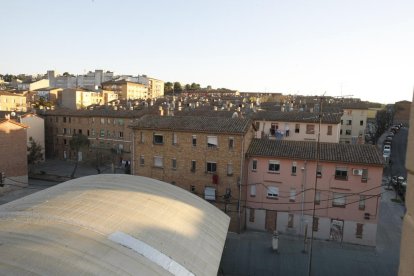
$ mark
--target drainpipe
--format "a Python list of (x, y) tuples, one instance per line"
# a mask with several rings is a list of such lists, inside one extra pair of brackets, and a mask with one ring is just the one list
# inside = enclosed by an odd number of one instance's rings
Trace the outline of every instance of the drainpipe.
[(300, 228), (300, 232), (301, 234), (303, 229), (304, 215), (304, 206), (305, 196), (306, 178), (306, 174), (307, 170), (306, 169), (307, 163), (306, 159), (304, 162), (304, 166), (301, 168), (302, 172), (302, 192), (301, 212), (301, 219)]
[(132, 176), (133, 175), (135, 175), (135, 167), (134, 163), (135, 165), (134, 159), (135, 161), (135, 130), (133, 127), (132, 132), (132, 151), (131, 162), (130, 167)]
[(240, 176), (240, 181), (238, 181), (239, 191), (238, 210), (238, 217), (239, 231), (239, 235), (241, 232), (241, 187), (243, 180), (243, 174), (244, 156), (244, 138), (245, 138), (242, 133), (242, 140), (241, 153), (241, 157)]

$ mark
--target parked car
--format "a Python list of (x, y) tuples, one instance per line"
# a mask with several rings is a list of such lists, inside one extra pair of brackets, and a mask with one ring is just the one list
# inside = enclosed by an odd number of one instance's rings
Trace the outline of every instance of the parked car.
[(385, 140), (384, 143), (384, 145), (391, 145), (392, 143), (392, 141), (390, 140)]
[(391, 153), (391, 146), (389, 145), (384, 145), (383, 154), (384, 157), (390, 157)]

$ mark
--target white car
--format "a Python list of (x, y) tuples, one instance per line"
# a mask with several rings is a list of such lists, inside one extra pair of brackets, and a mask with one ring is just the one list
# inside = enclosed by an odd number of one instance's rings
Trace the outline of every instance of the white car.
[[(390, 157), (391, 153), (391, 151), (390, 147), (384, 147), (383, 154), (384, 157)], [(384, 145), (387, 146), (389, 145)]]

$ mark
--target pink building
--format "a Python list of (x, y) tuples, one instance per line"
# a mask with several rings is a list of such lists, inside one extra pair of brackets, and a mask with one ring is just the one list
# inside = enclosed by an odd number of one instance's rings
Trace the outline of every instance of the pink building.
[[(268, 140), (264, 139), (253, 139), (247, 153), (247, 165), (246, 228), (251, 229), (272, 231), (276, 230), (282, 233), (305, 235), (305, 228), (309, 237), (313, 228), (315, 238), (328, 239), (358, 244), (375, 245), (379, 208), (379, 197), (381, 189), (383, 165), (383, 158), (374, 145), (357, 145), (329, 143), (320, 143), (320, 161), (317, 167), (317, 142)], [(312, 224), (312, 214), (315, 205), (315, 218)]]

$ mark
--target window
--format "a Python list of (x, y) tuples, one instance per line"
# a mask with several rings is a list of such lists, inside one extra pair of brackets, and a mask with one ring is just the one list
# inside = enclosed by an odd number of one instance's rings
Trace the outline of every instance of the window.
[(229, 148), (231, 151), (234, 147), (234, 138), (229, 138)]
[(228, 163), (227, 166), (227, 174), (228, 176), (232, 176), (233, 174), (233, 165), (230, 163)]
[(365, 210), (365, 204), (366, 196), (364, 195), (360, 195), (359, 206), (359, 210)]
[(347, 120), (347, 125), (352, 125), (352, 120)]
[(335, 179), (340, 180), (347, 180), (347, 172), (348, 172), (346, 167), (337, 167), (335, 171)]
[(368, 176), (368, 169), (362, 169), (362, 174), (361, 181), (363, 182), (367, 182)]
[(352, 131), (350, 130), (346, 130), (345, 133), (345, 135), (351, 135)]
[(63, 134), (66, 134), (67, 132), (66, 128), (63, 128)]
[(252, 171), (256, 171), (257, 169), (257, 160), (252, 160)]
[(343, 133), (343, 130), (341, 128), (340, 130), (340, 135), (344, 134)]
[(144, 155), (140, 155), (140, 166), (144, 166), (145, 164), (145, 162)]
[(107, 132), (107, 137), (111, 137), (111, 131), (109, 129)]
[(213, 187), (205, 187), (204, 193), (205, 197), (205, 199), (211, 201), (215, 201), (216, 199), (216, 189)]
[(63, 117), (63, 123), (66, 123), (67, 120), (66, 117)]
[(291, 202), (295, 202), (296, 193), (296, 189), (295, 188), (291, 188), (290, 190), (290, 194), (289, 201)]
[(193, 193), (195, 193), (196, 189), (195, 190), (195, 185), (191, 185), (190, 187), (190, 191)]
[(154, 167), (162, 168), (163, 166), (163, 157), (161, 156), (154, 156)]
[(343, 120), (341, 120), (341, 125), (343, 125)]
[(82, 129), (78, 129), (78, 133), (81, 134), (82, 134)]
[(297, 167), (297, 162), (292, 162), (292, 166), (291, 171), (292, 175), (296, 175)]
[(120, 126), (124, 125), (124, 120), (122, 119), (118, 119), (118, 123)]
[(332, 135), (332, 127), (333, 126), (329, 125), (327, 131), (327, 135)]
[(87, 132), (87, 136), (90, 136), (90, 130), (88, 128)]
[(289, 214), (288, 217), (288, 223), (287, 227), (289, 228), (293, 228), (294, 224), (294, 214)]
[(279, 161), (275, 160), (269, 160), (269, 164), (268, 169), (269, 172), (278, 173), (279, 173), (280, 169), (280, 165)]
[(256, 195), (256, 184), (252, 184), (250, 187), (250, 195), (251, 197), (255, 197)]
[(191, 162), (191, 172), (195, 172), (196, 170), (196, 162), (197, 161), (193, 160)]
[(178, 144), (178, 140), (177, 133), (173, 133), (172, 138), (172, 143), (173, 145), (177, 145)]
[(300, 131), (300, 124), (295, 124), (295, 133), (299, 133)]
[(254, 222), (255, 216), (255, 209), (252, 209), (251, 207), (249, 214), (249, 220), (250, 222)]
[(101, 118), (100, 120), (101, 124), (105, 124), (105, 118)]
[(270, 198), (277, 198), (279, 194), (279, 189), (278, 187), (270, 186), (268, 187), (267, 188), (267, 197)]
[(197, 140), (196, 135), (193, 135), (192, 138), (192, 145), (195, 146), (197, 145)]
[(144, 134), (141, 130), (140, 135), (140, 143), (144, 143)]
[(119, 138), (123, 138), (123, 132), (121, 132), (123, 131), (119, 132)]
[(356, 228), (356, 238), (362, 239), (363, 233), (363, 224), (359, 223), (357, 223)]
[(306, 134), (314, 134), (315, 132), (315, 125), (306, 125)]
[(260, 122), (255, 122), (255, 129), (256, 131), (260, 130)]
[(68, 118), (69, 123), (71, 123), (71, 117)]
[(100, 132), (100, 137), (105, 137), (105, 130), (101, 129)]
[(175, 170), (177, 169), (177, 161), (174, 157), (172, 160), (171, 158), (172, 164), (172, 169)]
[(315, 232), (317, 232), (319, 227), (319, 218), (317, 217), (313, 217), (312, 231), (313, 230)]
[(318, 178), (321, 178), (322, 176), (322, 165), (317, 165), (317, 169), (316, 174)]
[(163, 144), (163, 135), (159, 134), (154, 134), (153, 139), (153, 143), (156, 144)]
[(360, 120), (360, 126), (363, 126), (364, 122), (363, 120)]
[(63, 139), (64, 145), (68, 144), (67, 143), (67, 140), (65, 139)]
[(333, 199), (332, 206), (335, 207), (340, 207), (345, 208), (346, 203), (346, 199), (345, 194), (339, 193), (334, 193), (333, 195)]
[(216, 162), (207, 162), (206, 167), (207, 174), (208, 173), (215, 173), (217, 169), (217, 165)]
[(217, 148), (218, 144), (218, 141), (217, 136), (207, 136), (207, 144), (208, 148)]
[(314, 201), (315, 205), (320, 205), (320, 198), (321, 192), (320, 191), (316, 191), (315, 196), (315, 203)]

